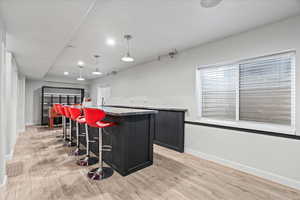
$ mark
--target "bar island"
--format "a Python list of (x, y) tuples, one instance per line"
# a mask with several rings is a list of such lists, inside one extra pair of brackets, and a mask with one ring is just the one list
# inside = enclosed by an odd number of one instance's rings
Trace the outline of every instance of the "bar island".
[[(158, 112), (154, 110), (133, 109), (127, 108), (118, 108), (105, 106), (99, 107), (91, 106), (90, 108), (96, 108), (104, 110), (107, 115), (103, 121), (114, 122), (118, 125), (105, 128), (102, 133), (102, 138), (103, 144), (112, 146), (112, 151), (109, 152), (103, 151), (103, 158), (104, 162), (112, 167), (117, 172), (124, 176), (149, 166), (153, 164), (153, 138), (155, 134), (155, 117)], [(99, 149), (98, 144), (99, 128), (88, 127), (90, 140), (95, 141), (91, 145), (91, 152), (98, 156)], [(75, 141), (76, 137), (76, 130), (75, 123), (72, 123), (72, 140)], [(86, 147), (86, 141), (84, 138), (80, 138), (80, 144)], [(84, 132), (84, 127), (81, 126), (79, 131)]]

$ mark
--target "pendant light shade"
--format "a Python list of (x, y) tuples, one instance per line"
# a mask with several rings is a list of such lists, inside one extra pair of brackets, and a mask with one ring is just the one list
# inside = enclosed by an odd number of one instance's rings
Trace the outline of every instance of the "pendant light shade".
[(124, 35), (125, 40), (126, 38), (127, 44), (127, 50), (126, 54), (120, 59), (124, 62), (132, 62), (135, 60), (133, 59), (135, 58), (131, 57), (129, 47), (129, 40), (133, 38), (132, 37), (131, 35)]
[(124, 55), (126, 56), (124, 56), (120, 59), (125, 62), (133, 62), (134, 60), (134, 58), (130, 56), (130, 53), (128, 52)]
[(97, 67), (96, 70), (91, 73), (94, 75), (101, 75), (102, 73), (102, 71), (101, 73)]
[(96, 68), (92, 73), (94, 75), (101, 75), (102, 73), (102, 71), (101, 73), (97, 67), (99, 62), (98, 63), (98, 58), (101, 56), (97, 55), (94, 55), (95, 60), (95, 64)]
[(86, 78), (82, 77), (82, 71), (83, 67), (84, 66), (80, 65), (78, 66), (80, 71), (79, 72), (79, 77), (76, 79), (79, 81), (84, 81), (85, 79)]
[(216, 6), (223, 0), (201, 0), (201, 2), (200, 3), (203, 8), (211, 8)]
[(82, 77), (78, 77), (77, 80), (80, 81), (84, 81), (86, 79)]

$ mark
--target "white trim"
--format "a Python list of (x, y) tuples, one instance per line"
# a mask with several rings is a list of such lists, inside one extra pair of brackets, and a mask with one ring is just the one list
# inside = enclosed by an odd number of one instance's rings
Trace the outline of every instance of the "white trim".
[(40, 125), (38, 123), (26, 123), (26, 127), (27, 126)]
[(236, 81), (235, 85), (236, 83), (236, 121), (239, 121), (240, 119), (240, 111), (239, 107), (240, 103), (240, 66), (238, 63), (236, 66), (236, 70), (235, 75)]
[(0, 183), (0, 188), (4, 187), (6, 185), (8, 177), (7, 179), (7, 175), (5, 175), (3, 179), (3, 181), (4, 182)]
[(295, 120), (296, 116), (296, 53), (295, 53), (291, 55), (291, 74), (291, 125), (294, 130), (295, 130), (295, 134), (297, 135), (296, 128), (296, 124)]
[(196, 87), (195, 85), (196, 92), (195, 90), (196, 97), (197, 103), (196, 101), (197, 107), (197, 115), (200, 119), (202, 116), (202, 86), (200, 78), (201, 74), (201, 70), (197, 70), (197, 67), (196, 69)]
[(269, 172), (255, 168), (248, 166), (232, 161), (220, 158), (216, 156), (208, 154), (193, 150), (189, 148), (185, 148), (185, 152), (191, 154), (200, 158), (214, 162), (222, 165), (236, 169), (256, 176), (275, 182), (284, 185), (300, 190), (300, 181), (299, 181), (285, 177)]

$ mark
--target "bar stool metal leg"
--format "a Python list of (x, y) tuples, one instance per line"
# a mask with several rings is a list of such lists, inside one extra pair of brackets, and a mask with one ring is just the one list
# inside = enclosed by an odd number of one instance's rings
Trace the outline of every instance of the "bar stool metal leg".
[(79, 133), (79, 124), (80, 123), (76, 122), (76, 148), (73, 154), (73, 155), (78, 156), (82, 155), (85, 153), (80, 149), (80, 145), (79, 136), (80, 138)]
[(68, 137), (68, 126), (67, 119), (64, 115), (64, 146), (69, 146)]
[(98, 162), (98, 159), (94, 157), (91, 157), (90, 154), (90, 143), (91, 141), (89, 139), (88, 126), (89, 125), (85, 124), (86, 134), (86, 154), (85, 158), (81, 159), (77, 161), (77, 164), (81, 166), (87, 166), (95, 164)]
[[(99, 161), (100, 167), (98, 168), (96, 168), (90, 171), (87, 175), (90, 179), (95, 180), (102, 180), (109, 177), (113, 175), (113, 169), (109, 167), (103, 167), (103, 156), (102, 152), (103, 150), (107, 151), (102, 147), (104, 147), (102, 141), (102, 130), (100, 127), (99, 132)], [(111, 150), (106, 150), (108, 151), (110, 151)]]
[(66, 139), (66, 120), (65, 116), (62, 117), (63, 129), (63, 138), (65, 142)]
[(69, 127), (67, 132), (70, 132), (67, 134), (67, 138), (68, 142), (67, 144), (69, 147), (73, 146), (72, 139), (72, 121), (70, 117), (69, 120)]

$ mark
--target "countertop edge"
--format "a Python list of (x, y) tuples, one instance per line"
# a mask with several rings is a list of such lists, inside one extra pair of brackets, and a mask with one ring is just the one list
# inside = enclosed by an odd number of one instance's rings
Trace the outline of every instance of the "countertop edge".
[(173, 111), (183, 112), (187, 112), (188, 110), (189, 109), (173, 108), (165, 108), (146, 106), (134, 106), (118, 105), (106, 105), (104, 106), (111, 107), (127, 108), (138, 109), (142, 109), (157, 110)]

